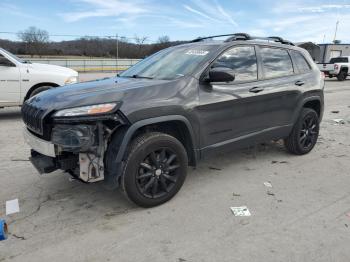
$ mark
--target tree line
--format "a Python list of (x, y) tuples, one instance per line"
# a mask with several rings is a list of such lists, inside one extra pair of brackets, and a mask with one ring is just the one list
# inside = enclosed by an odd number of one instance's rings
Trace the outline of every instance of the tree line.
[(161, 36), (156, 43), (149, 44), (147, 43), (148, 37), (143, 37), (135, 36), (132, 42), (125, 38), (121, 37), (117, 39), (94, 37), (82, 37), (74, 40), (54, 42), (50, 40), (48, 32), (35, 27), (29, 27), (28, 29), (18, 32), (17, 37), (22, 41), (15, 41), (0, 39), (0, 46), (14, 54), (36, 56), (77, 56), (100, 57), (107, 57), (114, 58), (118, 56), (120, 58), (129, 58), (138, 59), (143, 58), (165, 48), (183, 43), (185, 43), (180, 41), (170, 41), (168, 36)]

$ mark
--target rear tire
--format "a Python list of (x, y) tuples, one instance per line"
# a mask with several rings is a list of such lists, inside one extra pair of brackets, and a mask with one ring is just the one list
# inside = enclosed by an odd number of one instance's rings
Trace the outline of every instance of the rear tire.
[(292, 154), (301, 155), (309, 153), (314, 147), (317, 141), (319, 132), (319, 119), (318, 115), (314, 109), (308, 108), (303, 108), (297, 122), (293, 128), (292, 132), (290, 133), (289, 137), (284, 140), (286, 149)]
[(152, 132), (139, 135), (131, 142), (126, 159), (124, 168), (121, 179), (122, 189), (129, 200), (142, 207), (151, 207), (159, 205), (171, 199), (181, 188), (185, 180), (187, 173), (188, 160), (187, 153), (181, 142), (174, 137), (167, 134), (156, 132)]
[(342, 81), (346, 80), (347, 76), (348, 73), (344, 70), (342, 71), (337, 75), (337, 79), (338, 81)]

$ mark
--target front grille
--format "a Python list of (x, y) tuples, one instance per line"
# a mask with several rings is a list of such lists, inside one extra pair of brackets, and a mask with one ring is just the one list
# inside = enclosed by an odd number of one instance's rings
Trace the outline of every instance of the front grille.
[(22, 112), (22, 117), (24, 122), (27, 126), (29, 129), (38, 134), (43, 135), (43, 119), (45, 114), (45, 110), (38, 108), (26, 103), (24, 103), (21, 110)]

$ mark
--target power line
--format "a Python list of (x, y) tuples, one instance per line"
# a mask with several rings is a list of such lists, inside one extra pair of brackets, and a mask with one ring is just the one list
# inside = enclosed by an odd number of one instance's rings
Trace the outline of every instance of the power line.
[[(122, 39), (131, 40), (137, 40), (140, 38), (136, 37), (129, 37), (114, 35), (99, 35), (101, 36), (95, 35), (79, 35), (61, 34), (48, 34), (49, 37), (66, 37), (85, 38), (104, 38), (113, 39), (124, 40)], [(17, 35), (21, 34), (21, 33), (29, 35), (38, 35), (34, 33), (18, 32), (2, 31), (0, 34), (4, 34)], [(144, 42), (157, 42), (146, 38), (147, 39), (142, 41)]]

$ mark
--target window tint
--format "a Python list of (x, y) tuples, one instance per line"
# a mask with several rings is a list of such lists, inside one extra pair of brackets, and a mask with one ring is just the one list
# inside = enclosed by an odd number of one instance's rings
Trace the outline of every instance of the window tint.
[(295, 51), (291, 51), (291, 53), (294, 59), (295, 64), (298, 69), (300, 73), (306, 73), (304, 72), (310, 71), (311, 67), (310, 66), (304, 57), (300, 52)]
[(336, 58), (332, 58), (330, 61), (330, 63), (348, 63), (348, 58), (346, 57), (338, 57)]
[(7, 65), (11, 62), (1, 54), (0, 55), (0, 66), (9, 66)]
[(257, 80), (257, 62), (256, 58), (255, 49), (253, 46), (238, 46), (230, 49), (221, 55), (216, 61), (212, 67), (226, 67), (230, 68), (234, 71), (235, 75), (235, 81), (250, 81)]
[(262, 47), (261, 49), (260, 47), (265, 76), (268, 78), (270, 78), (286, 76), (290, 75), (294, 73), (292, 62), (290, 57), (287, 51), (282, 49), (266, 47)]

